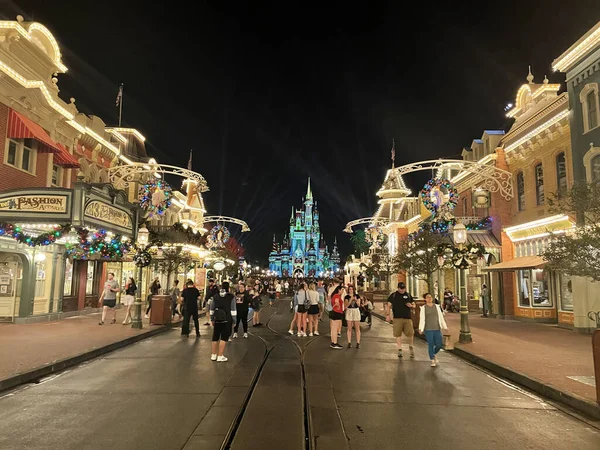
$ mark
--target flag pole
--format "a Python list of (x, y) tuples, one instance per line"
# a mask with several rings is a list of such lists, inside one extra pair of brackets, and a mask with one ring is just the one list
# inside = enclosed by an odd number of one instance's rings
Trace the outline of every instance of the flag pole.
[(122, 115), (123, 97), (123, 83), (121, 83), (120, 90), (119, 112), (119, 127), (121, 127), (122, 121)]

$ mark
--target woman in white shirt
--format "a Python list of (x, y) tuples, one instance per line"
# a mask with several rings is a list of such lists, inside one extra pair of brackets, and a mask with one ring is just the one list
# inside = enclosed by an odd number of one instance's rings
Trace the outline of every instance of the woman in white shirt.
[(431, 362), (431, 367), (435, 367), (438, 363), (437, 356), (436, 356), (442, 347), (442, 330), (446, 330), (447, 326), (441, 309), (439, 305), (433, 303), (433, 296), (427, 292), (424, 297), (426, 303), (420, 308), (420, 313), (419, 330), (420, 334), (424, 333), (428, 344), (429, 355)]
[(316, 290), (315, 282), (311, 282), (309, 286), (308, 295), (310, 301), (310, 305), (308, 311), (308, 325), (309, 337), (314, 335), (319, 336), (318, 327), (318, 323), (320, 310), (319, 305), (319, 294)]

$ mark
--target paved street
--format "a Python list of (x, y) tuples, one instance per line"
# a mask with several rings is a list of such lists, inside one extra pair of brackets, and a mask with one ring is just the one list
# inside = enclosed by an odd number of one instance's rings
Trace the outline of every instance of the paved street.
[[(306, 433), (318, 449), (392, 449), (403, 448), (452, 449), (497, 449), (514, 448), (566, 450), (597, 450), (600, 446), (600, 431), (501, 381), (448, 354), (441, 353), (439, 367), (431, 369), (423, 342), (416, 342), (416, 360), (398, 360), (389, 325), (375, 319), (372, 330), (364, 327), (361, 349), (330, 350), (328, 337), (300, 338), (287, 335), (291, 315), (288, 301), (282, 299), (275, 308), (264, 308), (262, 321), (270, 327), (252, 328), (250, 339), (236, 339), (227, 349), (228, 363), (210, 362), (210, 342), (208, 333), (198, 340), (180, 338), (177, 330), (169, 331), (65, 372), (56, 377), (3, 394), (0, 400), (0, 449), (219, 449), (225, 439), (232, 449), (304, 449)], [(322, 335), (327, 332), (328, 324), (325, 320), (321, 327)], [(305, 415), (305, 398), (310, 413)]]

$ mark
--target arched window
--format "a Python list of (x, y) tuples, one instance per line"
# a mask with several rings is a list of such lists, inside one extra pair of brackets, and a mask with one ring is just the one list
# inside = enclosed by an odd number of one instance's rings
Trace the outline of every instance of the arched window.
[(556, 165), (557, 183), (558, 195), (560, 196), (566, 192), (567, 188), (567, 174), (565, 154), (563, 151), (556, 156)]
[(594, 182), (600, 182), (600, 154), (599, 154), (595, 156), (594, 156), (591, 161), (591, 181)]
[(582, 111), (584, 134), (596, 128), (600, 125), (600, 118), (599, 89), (598, 83), (588, 83), (582, 90), (579, 95)]
[(542, 163), (535, 165), (534, 173), (535, 177), (536, 195), (536, 201), (537, 205), (543, 205), (545, 202), (544, 189), (543, 170)]
[(588, 129), (590, 130), (596, 128), (598, 125), (598, 111), (597, 92), (591, 91), (586, 96), (588, 123)]
[(517, 175), (517, 191), (518, 209), (519, 211), (523, 211), (525, 207), (525, 196), (524, 181), (524, 177), (523, 172), (519, 172)]

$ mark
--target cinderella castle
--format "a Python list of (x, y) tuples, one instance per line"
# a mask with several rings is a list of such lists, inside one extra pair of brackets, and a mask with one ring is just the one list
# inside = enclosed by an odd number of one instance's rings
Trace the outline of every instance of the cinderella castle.
[(340, 260), (336, 238), (331, 253), (321, 236), (317, 203), (313, 199), (309, 178), (306, 197), (304, 201), (304, 209), (296, 210), (293, 206), (290, 221), (290, 229), (289, 234), (284, 235), (282, 242), (278, 242), (274, 236), (272, 250), (269, 257), (269, 269), (277, 273), (279, 277), (324, 277), (327, 271), (334, 273), (339, 269)]

